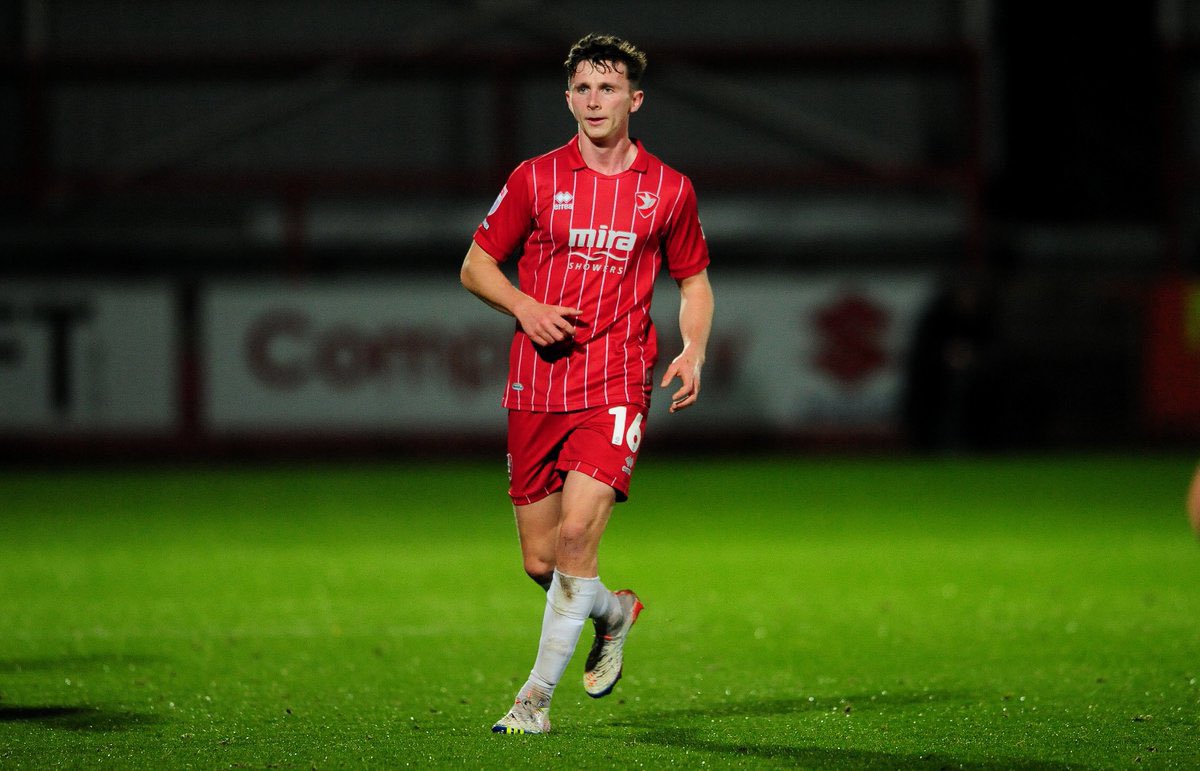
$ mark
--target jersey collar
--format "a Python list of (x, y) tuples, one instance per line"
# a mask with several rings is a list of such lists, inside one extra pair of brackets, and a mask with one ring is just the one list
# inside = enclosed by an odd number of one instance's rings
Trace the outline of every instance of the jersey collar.
[[(639, 139), (631, 138), (638, 151), (632, 164), (627, 171), (647, 173), (649, 164), (649, 157)], [(572, 170), (576, 171), (588, 168), (582, 156), (578, 144), (579, 138), (576, 134), (568, 144), (568, 152)]]

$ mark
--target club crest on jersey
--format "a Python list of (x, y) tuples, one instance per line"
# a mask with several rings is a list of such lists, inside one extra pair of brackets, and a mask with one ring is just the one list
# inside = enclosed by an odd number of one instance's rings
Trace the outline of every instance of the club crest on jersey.
[(573, 196), (570, 192), (562, 191), (558, 191), (553, 197), (554, 202), (553, 206), (553, 210), (573, 210)]
[(634, 232), (611, 229), (605, 225), (598, 228), (570, 228), (569, 233), (570, 260), (568, 264), (569, 270), (600, 271), (618, 274), (623, 274), (624, 266), (636, 244), (637, 236)]
[(640, 192), (636, 194), (637, 202), (636, 207), (639, 214), (643, 216), (649, 216), (655, 208), (658, 202), (658, 196), (652, 193), (646, 192)]

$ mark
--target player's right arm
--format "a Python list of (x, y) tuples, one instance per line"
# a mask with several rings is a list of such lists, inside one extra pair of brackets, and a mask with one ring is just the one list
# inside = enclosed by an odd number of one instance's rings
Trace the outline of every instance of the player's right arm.
[(498, 261), (489, 254), (476, 242), (472, 241), (460, 271), (460, 278), (464, 287), (493, 308), (516, 318), (522, 330), (535, 344), (543, 346), (551, 345), (573, 336), (575, 332), (575, 325), (572, 320), (583, 312), (578, 308), (545, 304), (522, 292), (509, 281), (500, 268)]

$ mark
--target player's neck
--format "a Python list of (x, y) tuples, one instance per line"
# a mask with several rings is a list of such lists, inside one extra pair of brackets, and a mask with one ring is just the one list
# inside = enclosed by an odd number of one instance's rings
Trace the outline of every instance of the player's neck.
[(622, 173), (631, 167), (638, 154), (637, 146), (627, 134), (609, 145), (598, 145), (581, 132), (577, 140), (580, 153), (586, 165), (591, 169), (601, 174), (612, 175)]

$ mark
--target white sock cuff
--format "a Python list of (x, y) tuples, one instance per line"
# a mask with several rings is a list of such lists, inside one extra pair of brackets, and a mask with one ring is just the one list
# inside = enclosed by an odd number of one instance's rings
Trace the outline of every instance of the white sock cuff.
[(568, 618), (583, 620), (590, 616), (597, 592), (601, 584), (598, 577), (586, 578), (568, 575), (556, 569), (548, 593), (547, 600), (556, 612)]
[(555, 567), (553, 572), (557, 576), (561, 576), (564, 578), (571, 579), (577, 581), (600, 581), (598, 576), (589, 578), (569, 575)]

